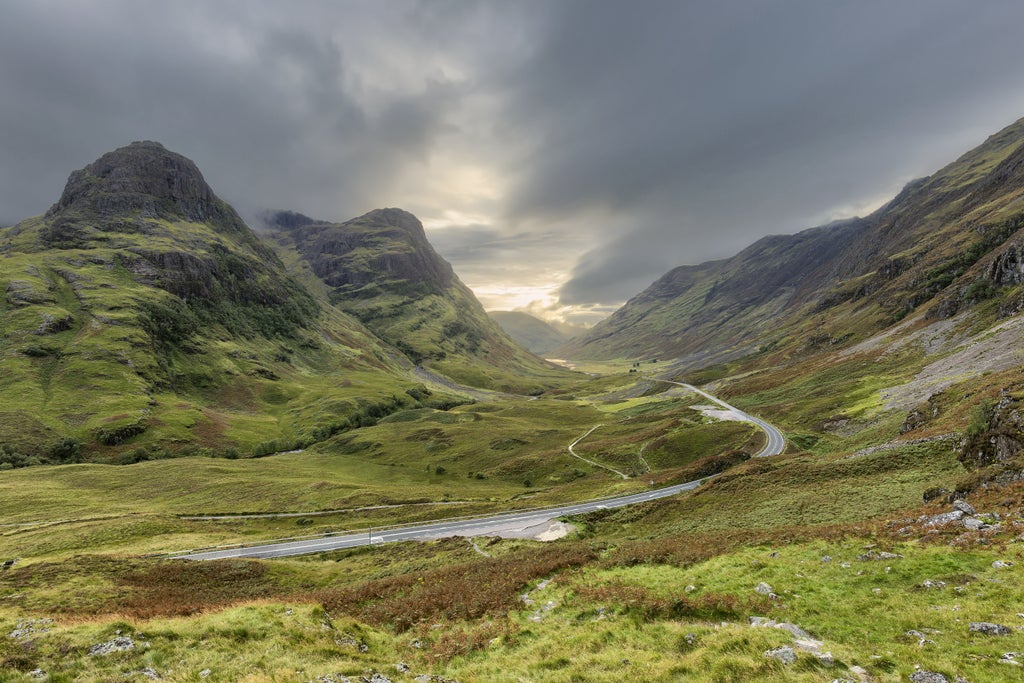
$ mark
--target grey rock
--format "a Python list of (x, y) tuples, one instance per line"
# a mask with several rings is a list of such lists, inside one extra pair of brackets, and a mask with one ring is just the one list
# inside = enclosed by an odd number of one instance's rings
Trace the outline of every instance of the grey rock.
[(999, 663), (1013, 665), (1018, 666), (1022, 666), (1022, 663), (1017, 660), (1021, 653), (1013, 652), (1008, 652), (1000, 656)]
[(16, 640), (25, 640), (36, 634), (43, 633), (49, 631), (51, 626), (55, 621), (50, 618), (37, 619), (21, 620), (17, 622), (16, 628), (9, 633), (9, 637)]
[(787, 631), (797, 639), (799, 643), (803, 643), (803, 649), (816, 649), (820, 646), (821, 642), (816, 640), (807, 632), (796, 624), (785, 622), (780, 622), (764, 617), (756, 616), (752, 616), (747, 619), (750, 626), (755, 627), (774, 628)]
[(131, 650), (135, 647), (135, 643), (130, 636), (118, 636), (110, 641), (103, 643), (96, 644), (90, 647), (87, 655), (94, 656), (108, 655), (114, 652)]
[(954, 509), (971, 516), (976, 515), (977, 513), (976, 509), (964, 500), (958, 499), (953, 501), (952, 505)]
[(47, 677), (47, 673), (43, 670), (40, 667), (29, 672), (28, 675), (30, 678), (37, 679), (43, 679)]
[(992, 568), (997, 569), (1002, 569), (1011, 567), (1015, 564), (1011, 561), (996, 560), (991, 564)]
[(826, 555), (821, 557), (821, 562), (823, 563), (827, 563), (832, 562), (833, 558), (830, 556)]
[(1012, 634), (1012, 629), (1006, 626), (989, 622), (969, 622), (969, 631), (981, 633), (986, 635), (999, 636), (1004, 636)]
[(378, 672), (374, 672), (370, 678), (362, 677), (359, 679), (364, 683), (392, 683), (391, 679)]
[(781, 646), (764, 652), (764, 656), (767, 658), (774, 658), (787, 665), (794, 663), (797, 659), (797, 655), (794, 649), (788, 646)]
[(753, 589), (758, 593), (764, 595), (769, 595), (773, 593), (773, 589), (770, 585), (765, 582), (761, 582)]
[(921, 519), (923, 526), (932, 528), (946, 525), (958, 521), (964, 517), (964, 513), (958, 509), (953, 511), (925, 517)]
[(945, 588), (947, 584), (942, 581), (934, 581), (930, 579), (927, 579), (920, 584), (921, 588), (930, 589), (940, 589)]
[(986, 524), (976, 517), (964, 517), (961, 521), (963, 527), (969, 531), (978, 531), (987, 526)]
[(397, 671), (400, 673), (407, 673), (410, 671), (410, 667), (404, 662), (400, 662), (395, 665), (396, 672)]
[(949, 683), (949, 679), (944, 675), (940, 673), (923, 670), (919, 670), (910, 675), (910, 680), (913, 683)]
[(213, 672), (209, 669), (202, 669), (204, 670), (200, 671), (198, 675), (202, 678), (204, 678), (209, 677), (212, 673)]
[(862, 554), (857, 557), (857, 560), (862, 561), (868, 561), (887, 560), (900, 559), (904, 556), (898, 554), (885, 551), (879, 551), (871, 550), (866, 553)]

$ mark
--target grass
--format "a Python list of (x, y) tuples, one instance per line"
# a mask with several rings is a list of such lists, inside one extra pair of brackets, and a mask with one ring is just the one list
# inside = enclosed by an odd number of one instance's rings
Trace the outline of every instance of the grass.
[[(354, 679), (377, 671), (403, 681), (395, 666), (463, 681), (513, 680), (572, 681), (643, 679), (810, 681), (854, 678), (849, 666), (863, 666), (879, 681), (905, 680), (915, 665), (976, 681), (1003, 680), (1011, 665), (997, 663), (1003, 652), (1024, 650), (1019, 634), (989, 639), (966, 631), (968, 620), (1016, 624), (1022, 560), (1011, 540), (1024, 496), (1021, 486), (971, 493), (1004, 517), (1007, 526), (981, 543), (946, 532), (900, 536), (887, 520), (940, 511), (920, 504), (926, 488), (954, 489), (966, 473), (948, 442), (911, 443), (856, 455), (856, 448), (896, 437), (901, 416), (885, 413), (879, 389), (912, 374), (914, 355), (876, 362), (855, 358), (833, 365), (814, 361), (782, 380), (783, 371), (746, 374), (719, 387), (743, 409), (781, 422), (806, 450), (737, 464), (690, 495), (585, 516), (573, 537), (545, 546), (526, 541), (477, 540), (484, 558), (464, 539), (352, 549), (303, 558), (199, 564), (140, 556), (146, 552), (325, 531), (553, 503), (642, 488), (649, 477), (667, 483), (732, 452), (756, 447), (757, 436), (747, 424), (710, 422), (691, 407), (700, 401), (677, 389), (662, 393), (623, 375), (600, 377), (539, 400), (506, 399), (440, 410), (411, 404), (374, 419), (374, 424), (328, 437), (303, 452), (256, 459), (178, 458), (124, 466), (72, 465), (0, 472), (0, 518), (13, 523), (40, 521), (50, 525), (0, 527), (0, 555), (24, 558), (0, 577), (0, 624), (9, 634), (21, 619), (55, 618), (57, 622), (28, 645), (6, 638), (0, 655), (12, 681), (41, 666), (56, 680), (106, 680), (151, 667), (167, 680), (195, 680), (209, 668), (208, 680), (310, 680), (336, 672)], [(260, 438), (271, 438), (249, 411), (258, 402), (303, 425), (339, 409), (330, 390), (298, 397), (286, 384), (273, 381), (257, 392), (232, 391), (230, 411), (249, 415)], [(823, 642), (833, 664), (802, 652), (790, 667), (764, 656), (764, 651), (793, 642), (787, 631), (746, 625), (755, 614), (798, 624)], [(604, 424), (578, 445), (582, 455), (638, 468), (640, 448), (653, 473), (625, 482), (570, 457), (565, 447), (596, 424)], [(193, 522), (176, 517), (182, 513), (338, 510), (348, 511), (313, 517)], [(151, 646), (101, 657), (87, 655), (89, 646), (112, 639), (118, 629)], [(858, 561), (866, 545), (899, 553), (903, 558), (882, 562)], [(821, 426), (840, 414), (861, 430), (846, 437)], [(752, 589), (766, 580), (781, 597), (771, 601)], [(191, 412), (198, 424), (219, 417), (208, 408)], [(913, 628), (934, 642), (923, 647), (905, 633)], [(925, 579), (947, 583), (943, 589), (920, 589)], [(996, 558), (1016, 562), (1006, 570), (993, 569)]]

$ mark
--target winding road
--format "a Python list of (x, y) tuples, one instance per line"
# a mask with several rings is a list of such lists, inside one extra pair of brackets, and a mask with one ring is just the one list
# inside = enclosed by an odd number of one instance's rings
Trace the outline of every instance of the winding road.
[[(273, 558), (317, 553), (388, 542), (415, 540), (428, 540), (453, 536), (484, 536), (539, 527), (557, 518), (622, 507), (676, 495), (698, 487), (703, 479), (614, 498), (587, 501), (569, 505), (466, 519), (456, 519), (426, 524), (384, 528), (353, 534), (317, 537), (243, 547), (229, 547), (177, 554), (175, 559), (208, 560), (238, 558)], [(762, 429), (768, 436), (766, 446), (754, 457), (766, 457), (781, 454), (785, 448), (785, 439), (778, 429), (764, 421), (748, 414), (703, 391), (689, 385), (668, 380), (656, 380), (687, 388), (734, 414), (735, 419), (752, 423)]]

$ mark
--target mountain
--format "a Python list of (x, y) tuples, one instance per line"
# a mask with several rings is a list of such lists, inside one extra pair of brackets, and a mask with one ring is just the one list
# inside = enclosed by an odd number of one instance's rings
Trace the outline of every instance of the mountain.
[(409, 212), (387, 207), (341, 223), (316, 220), (289, 211), (266, 218), (288, 262), (296, 259), (287, 255), (290, 251), (328, 288), (330, 303), (358, 319), (377, 336), (394, 346), (415, 363), (469, 386), (519, 393), (538, 393), (554, 381), (567, 377), (565, 371), (536, 357), (518, 345), (486, 313), (471, 291), (460, 281), (450, 265), (431, 247), (420, 221)]
[(535, 354), (542, 356), (561, 346), (571, 339), (573, 335), (565, 333), (549, 323), (524, 312), (514, 311), (491, 311), (487, 314), (496, 322), (517, 342)]
[(909, 183), (898, 196), (869, 216), (843, 221), (785, 236), (768, 236), (729, 259), (673, 269), (588, 332), (557, 351), (569, 358), (681, 357), (686, 367), (699, 367), (760, 352), (783, 352), (786, 357), (853, 345), (906, 318), (945, 319), (969, 310), (991, 322), (1024, 309), (1020, 284), (1024, 274), (1024, 205), (1019, 201), (1024, 194), (1024, 118), (933, 175)]
[(60, 198), (46, 213), (0, 231), (0, 466), (87, 458), (120, 462), (189, 452), (234, 455), (260, 454), (297, 447), (418, 400), (405, 390), (416, 389), (398, 353), (287, 272), (277, 253), (250, 230), (234, 209), (215, 195), (194, 163), (154, 142), (137, 142), (109, 153), (71, 175)]

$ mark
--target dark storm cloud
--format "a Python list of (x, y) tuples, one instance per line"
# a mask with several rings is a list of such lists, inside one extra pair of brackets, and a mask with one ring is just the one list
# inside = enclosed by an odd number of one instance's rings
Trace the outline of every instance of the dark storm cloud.
[(329, 29), (346, 19), (359, 21), (360, 10), (290, 25), (285, 19), (292, 10), (301, 14), (302, 4), (102, 2), (54, 3), (3, 3), (0, 27), (0, 127), (5, 132), (2, 152), (7, 161), (0, 170), (0, 215), (21, 218), (44, 210), (59, 194), (68, 173), (109, 150), (137, 139), (155, 139), (195, 160), (219, 193), (249, 212), (269, 206), (298, 207), (315, 214), (347, 217), (346, 213), (373, 208), (374, 195), (409, 164), (424, 157), (441, 127), (452, 88), (441, 82), (381, 93), (351, 70), (345, 47)]
[(524, 133), (534, 132), (538, 144), (527, 150), (508, 209), (513, 220), (572, 224), (582, 212), (601, 212), (593, 237), (604, 244), (583, 257), (562, 292), (564, 303), (622, 300), (660, 275), (664, 267), (727, 255), (769, 232), (793, 232), (838, 211), (881, 200), (912, 176), (925, 174), (1024, 113), (1022, 59), (1016, 35), (1024, 10), (1019, 3), (917, 2), (647, 2), (629, 3), (560, 2), (532, 59), (508, 80), (521, 85), (510, 116)]
[(421, 216), (437, 246), (470, 285), (491, 290), (561, 288), (562, 303), (594, 312), (632, 296), (673, 266), (727, 256), (768, 233), (790, 232), (880, 204), (914, 176), (924, 175), (1024, 114), (1024, 54), (1018, 49), (1024, 6), (1012, 0), (788, 0), (784, 2), (653, 0), (561, 0), (553, 2), (388, 1), (301, 1), (0, 0), (0, 225), (40, 213), (57, 199), (69, 172), (134, 139), (155, 139), (195, 160), (217, 192), (248, 216), (275, 207), (341, 221), (380, 206), (401, 206)]

